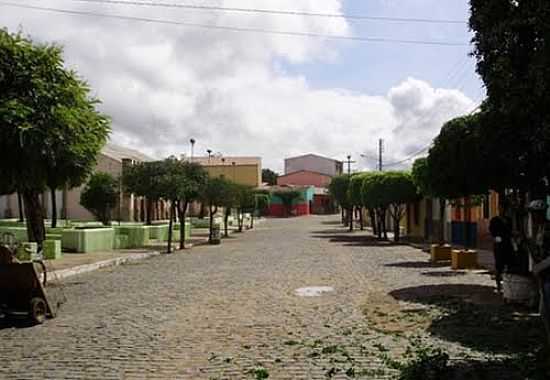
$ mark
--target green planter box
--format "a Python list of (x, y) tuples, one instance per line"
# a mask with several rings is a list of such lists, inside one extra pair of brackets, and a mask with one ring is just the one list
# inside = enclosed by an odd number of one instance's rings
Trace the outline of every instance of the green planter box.
[(61, 241), (59, 240), (45, 240), (43, 243), (43, 248), (44, 258), (48, 260), (53, 260), (61, 258), (62, 256)]
[(17, 242), (25, 242), (29, 240), (28, 238), (27, 231), (26, 227), (18, 227), (0, 226), (0, 235), (4, 234), (5, 233), (10, 233), (14, 235)]
[(113, 227), (117, 236), (119, 235), (123, 235), (127, 236), (127, 248), (131, 249), (136, 248), (141, 248), (145, 246), (149, 243), (149, 229), (142, 225), (136, 226), (115, 226)]
[(46, 240), (57, 240), (61, 241), (62, 239), (62, 233), (58, 234), (54, 234), (48, 233), (46, 235)]
[[(209, 217), (205, 217), (204, 219), (195, 218), (191, 218), (191, 223), (193, 228), (209, 228), (209, 224), (210, 222)], [(217, 223), (222, 224), (223, 222), (223, 218), (221, 217), (214, 217), (214, 223)]]
[(96, 229), (68, 229), (63, 231), (62, 236), (62, 246), (63, 250), (79, 253), (86, 253), (104, 251), (112, 251), (114, 244), (114, 228), (98, 228)]
[(37, 250), (37, 243), (33, 242), (22, 242), (18, 247), (16, 253), (16, 258), (20, 261), (28, 261), (38, 259)]
[(128, 247), (128, 237), (129, 236), (120, 234), (115, 236), (114, 245), (114, 249), (127, 249)]

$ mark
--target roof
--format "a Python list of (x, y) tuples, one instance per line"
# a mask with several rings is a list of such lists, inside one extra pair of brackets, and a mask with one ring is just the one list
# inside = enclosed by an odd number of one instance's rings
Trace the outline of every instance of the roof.
[(200, 157), (193, 157), (192, 162), (195, 162), (205, 166), (213, 166), (232, 165), (233, 161), (237, 165), (261, 165), (261, 158), (259, 157), (246, 156), (222, 157), (214, 156), (210, 157), (206, 156), (202, 156)]
[(130, 159), (138, 161), (153, 161), (154, 159), (136, 150), (114, 144), (109, 142), (104, 147), (101, 152), (103, 154), (115, 160), (120, 162), (124, 159)]
[(327, 157), (316, 154), (310, 153), (308, 154), (306, 154), (298, 156), (286, 158), (285, 161), (290, 160), (307, 157), (311, 157), (320, 158), (326, 160), (335, 161), (333, 162), (344, 163), (341, 161), (337, 160)]
[(285, 177), (297, 174), (298, 173), (310, 173), (326, 177), (332, 178), (332, 176), (327, 174), (315, 171), (305, 170), (299, 170), (297, 171), (296, 171), (282, 175), (277, 176), (280, 177)]

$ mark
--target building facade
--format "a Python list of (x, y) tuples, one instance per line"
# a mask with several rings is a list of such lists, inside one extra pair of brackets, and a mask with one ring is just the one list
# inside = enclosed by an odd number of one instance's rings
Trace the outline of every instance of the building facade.
[(288, 174), (282, 175), (277, 178), (277, 185), (282, 186), (289, 185), (308, 186), (312, 186), (320, 188), (327, 188), (331, 181), (332, 177), (328, 175), (320, 173), (310, 171), (306, 170), (299, 170), (301, 171), (293, 172)]
[(222, 177), (237, 183), (257, 188), (261, 186), (262, 174), (262, 165), (260, 157), (213, 157), (193, 157), (190, 161), (201, 164), (212, 178)]
[(343, 162), (329, 158), (314, 154), (307, 154), (301, 156), (293, 157), (285, 159), (285, 175), (292, 173), (303, 171), (318, 173), (331, 177), (339, 175), (343, 173)]
[[(151, 158), (135, 150), (109, 143), (102, 150), (98, 156), (94, 172), (106, 172), (117, 178), (121, 177), (125, 165), (131, 165), (137, 162), (150, 161)], [(94, 220), (94, 216), (80, 204), (80, 197), (85, 185), (71, 189), (62, 189), (55, 192), (58, 217), (62, 219), (80, 220), (85, 221)], [(113, 219), (125, 221), (144, 221), (146, 217), (146, 210), (145, 199), (124, 193), (121, 188), (119, 205), (113, 212)], [(0, 196), (0, 218), (13, 218), (19, 216), (17, 194)], [(45, 191), (40, 198), (47, 218), (52, 216), (52, 205), (50, 191)], [(166, 206), (159, 203), (153, 209), (153, 219), (164, 219), (167, 215)]]

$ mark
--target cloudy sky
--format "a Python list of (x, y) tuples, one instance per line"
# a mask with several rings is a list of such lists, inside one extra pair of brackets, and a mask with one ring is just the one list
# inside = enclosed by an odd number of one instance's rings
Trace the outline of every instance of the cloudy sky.
[[(473, 110), (485, 94), (468, 47), (471, 36), (465, 23), (426, 23), (301, 15), (286, 15), (257, 12), (235, 12), (185, 8), (135, 5), (136, 1), (14, 0), (0, 2), (0, 25), (14, 31), (21, 29), (36, 40), (58, 42), (64, 46), (67, 65), (77, 70), (91, 85), (95, 94), (103, 101), (101, 109), (113, 118), (113, 142), (138, 149), (159, 158), (172, 154), (189, 154), (189, 138), (196, 139), (195, 154), (204, 154), (208, 148), (226, 155), (261, 155), (265, 167), (282, 170), (284, 157), (311, 152), (343, 159), (350, 153), (357, 161), (356, 169), (374, 168), (378, 138), (385, 138), (385, 159), (388, 164), (403, 160), (427, 146), (437, 133), (445, 120)], [(468, 21), (468, 0), (161, 0), (154, 3), (246, 8), (383, 17)], [(343, 36), (351, 39), (332, 39), (262, 33), (258, 30)], [(172, 24), (102, 17), (98, 14), (177, 22)], [(398, 43), (394, 40), (455, 43), (459, 46)], [(257, 30), (252, 32), (206, 28), (197, 25), (232, 27)], [(47, 8), (51, 11), (8, 6), (7, 3)], [(357, 41), (352, 38), (384, 38), (386, 42)], [(87, 14), (61, 13), (63, 9)]]

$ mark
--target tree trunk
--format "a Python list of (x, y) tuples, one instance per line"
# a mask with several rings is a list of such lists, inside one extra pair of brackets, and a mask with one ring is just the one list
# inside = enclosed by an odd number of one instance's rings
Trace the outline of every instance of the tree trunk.
[(378, 231), (377, 226), (376, 215), (375, 210), (371, 209), (369, 209), (369, 215), (371, 222), (373, 233), (374, 236), (376, 236)]
[(341, 223), (345, 225), (346, 223), (345, 211), (343, 207), (341, 207)]
[(467, 250), (470, 246), (470, 233), (469, 229), (470, 215), (470, 201), (469, 197), (465, 197), (464, 200), (464, 229), (463, 233), (464, 243), (464, 248)]
[(175, 206), (174, 202), (170, 202), (170, 214), (169, 223), (168, 240), (167, 253), (171, 253), (172, 251), (172, 232), (174, 217), (175, 210)]
[(363, 208), (361, 207), (359, 207), (359, 214), (360, 230), (363, 231), (364, 229), (364, 225), (363, 212)]
[(188, 206), (188, 201), (184, 201), (186, 202), (183, 202), (183, 208), (179, 209), (179, 213), (180, 217), (179, 216), (180, 222), (180, 246), (179, 244), (180, 249), (185, 249), (185, 236), (186, 218), (186, 214)]
[(231, 209), (232, 208), (227, 207), (225, 211), (224, 220), (224, 237), (229, 237), (228, 230), (228, 219), (230, 215)]
[(31, 190), (25, 190), (22, 195), (24, 200), (24, 204), (27, 223), (27, 230), (29, 241), (37, 243), (39, 252), (41, 250), (45, 239), (45, 230), (43, 209), (39, 197), (39, 192)]
[(439, 198), (440, 214), (440, 222), (439, 241), (440, 245), (444, 245), (445, 243), (445, 227), (446, 229), (445, 214), (446, 202), (444, 198)]
[(381, 216), (381, 227), (383, 235), (383, 239), (386, 240), (388, 239), (387, 235), (386, 216), (387, 210), (382, 208), (380, 218)]
[(51, 224), (51, 228), (56, 228), (57, 224), (57, 204), (56, 199), (55, 188), (50, 188), (51, 204), (52, 209)]
[(241, 232), (242, 232), (243, 229), (244, 219), (243, 209), (241, 207), (238, 212), (238, 231)]
[(252, 211), (251, 216), (250, 229), (253, 229), (254, 227), (254, 218), (255, 210), (253, 210), (253, 213)]
[(146, 225), (152, 225), (153, 209), (153, 201), (148, 198), (146, 198)]
[(212, 242), (213, 240), (213, 229), (214, 219), (214, 215), (217, 211), (217, 206), (215, 206), (212, 204), (210, 204), (209, 207), (209, 214), (210, 212), (209, 219), (210, 217), (209, 226), (210, 226), (209, 231), (209, 242)]
[(19, 222), (24, 222), (25, 215), (24, 212), (23, 202), (21, 193), (18, 190), (17, 195), (18, 200), (19, 216)]
[(349, 231), (352, 232), (353, 230), (353, 207), (352, 207), (348, 209), (349, 225)]

